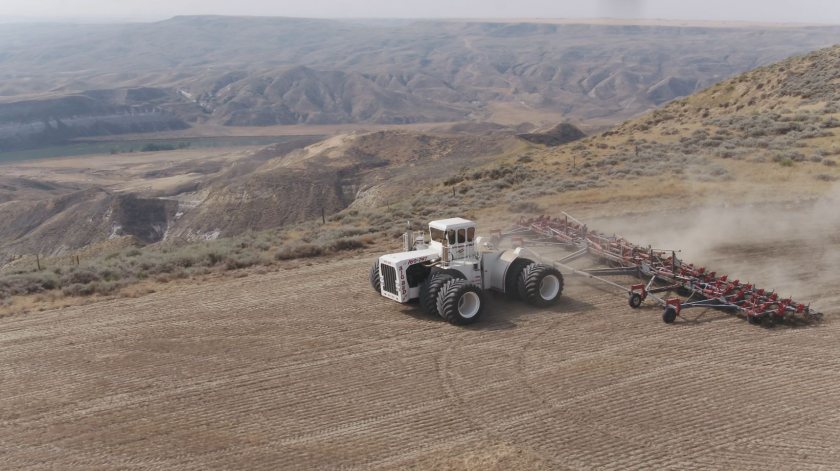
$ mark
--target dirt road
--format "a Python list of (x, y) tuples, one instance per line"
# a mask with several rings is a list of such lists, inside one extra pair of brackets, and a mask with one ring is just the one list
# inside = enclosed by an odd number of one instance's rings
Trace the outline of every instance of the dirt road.
[(480, 325), (459, 329), (373, 294), (365, 279), (369, 260), (363, 258), (197, 285), (180, 290), (0, 320), (0, 469), (351, 469), (429, 467), (464, 469), (521, 468), (602, 469), (828, 469), (840, 464), (840, 361), (837, 322), (813, 328), (758, 328), (724, 314), (711, 311), (695, 323), (661, 324), (659, 309), (630, 310), (625, 300), (579, 281), (569, 281), (563, 303), (543, 312), (492, 296), (493, 305)]

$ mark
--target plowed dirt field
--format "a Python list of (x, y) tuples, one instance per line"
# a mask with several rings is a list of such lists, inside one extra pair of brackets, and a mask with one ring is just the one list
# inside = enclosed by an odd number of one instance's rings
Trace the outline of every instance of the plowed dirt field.
[(159, 292), (142, 297), (0, 319), (0, 469), (265, 469), (693, 469), (837, 469), (840, 458), (840, 325), (831, 314), (820, 326), (761, 328), (716, 310), (664, 325), (658, 308), (630, 310), (624, 298), (580, 279), (568, 278), (563, 302), (549, 310), (537, 310), (491, 294), (485, 318), (474, 327), (458, 328), (421, 314), (418, 307), (397, 305), (373, 293), (366, 279), (370, 256), (306, 266)]

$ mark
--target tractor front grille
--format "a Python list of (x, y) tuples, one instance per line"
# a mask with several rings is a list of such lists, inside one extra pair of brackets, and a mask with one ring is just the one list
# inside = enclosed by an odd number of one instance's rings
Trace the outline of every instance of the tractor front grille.
[(390, 265), (381, 264), (381, 271), (383, 287), (384, 290), (392, 294), (397, 295), (397, 284), (396, 269)]

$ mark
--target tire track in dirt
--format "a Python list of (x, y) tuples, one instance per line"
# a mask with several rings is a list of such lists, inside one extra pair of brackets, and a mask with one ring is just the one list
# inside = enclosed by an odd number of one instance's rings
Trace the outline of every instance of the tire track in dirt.
[[(622, 298), (582, 283), (570, 282), (566, 292), (568, 303), (553, 311), (541, 311), (493, 297), (484, 323), (464, 330), (419, 315), (415, 308), (396, 305), (372, 294), (365, 281), (368, 264), (364, 258), (184, 287), (176, 291), (0, 321), (0, 444), (0, 467), (22, 469), (89, 468), (268, 469), (335, 468), (356, 469), (404, 467), (436, 455), (458, 457), (466, 450), (479, 455), (498, 443), (533, 454), (553, 467), (567, 469), (818, 468), (840, 455), (840, 434), (833, 401), (838, 392), (840, 364), (834, 322), (814, 329), (757, 329), (727, 315), (705, 323), (663, 325), (655, 309), (630, 310)], [(743, 398), (783, 398), (772, 405)], [(740, 446), (755, 450), (739, 456)]]

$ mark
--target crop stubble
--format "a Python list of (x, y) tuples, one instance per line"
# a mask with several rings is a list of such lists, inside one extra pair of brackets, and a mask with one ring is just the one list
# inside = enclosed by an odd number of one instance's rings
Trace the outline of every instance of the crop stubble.
[(661, 324), (658, 309), (630, 310), (624, 299), (581, 281), (569, 280), (565, 298), (557, 307), (540, 311), (490, 295), (491, 306), (481, 324), (464, 330), (420, 314), (417, 307), (397, 305), (373, 294), (366, 282), (367, 259), (350, 259), (222, 282), (213, 282), (147, 296), (0, 320), (0, 391), (0, 467), (7, 469), (109, 468), (252, 469), (443, 467), (531, 466), (574, 469), (826, 468), (840, 463), (840, 413), (833, 404), (840, 387), (836, 324), (830, 321), (819, 327), (762, 329), (712, 310), (694, 323)]

